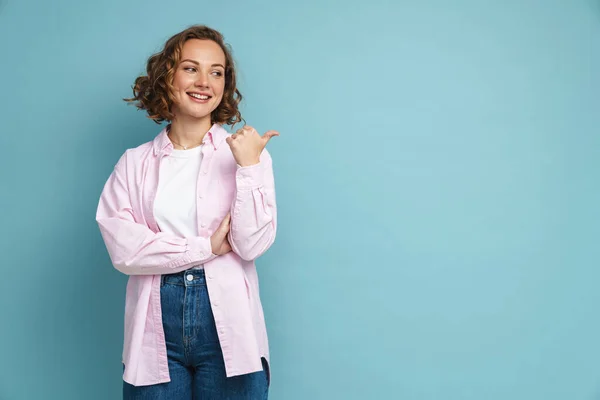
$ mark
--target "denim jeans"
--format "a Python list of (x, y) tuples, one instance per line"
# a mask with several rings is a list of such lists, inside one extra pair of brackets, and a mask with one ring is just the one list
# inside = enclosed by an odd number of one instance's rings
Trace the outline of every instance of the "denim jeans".
[(222, 353), (217, 334), (203, 269), (185, 271), (181, 273), (162, 276), (161, 295), (162, 318), (167, 348), (168, 362), (171, 381), (167, 383), (136, 387), (123, 381), (123, 400), (218, 400), (222, 399), (241, 400), (262, 400), (268, 398), (269, 379), (267, 362), (263, 359), (263, 371), (227, 378)]

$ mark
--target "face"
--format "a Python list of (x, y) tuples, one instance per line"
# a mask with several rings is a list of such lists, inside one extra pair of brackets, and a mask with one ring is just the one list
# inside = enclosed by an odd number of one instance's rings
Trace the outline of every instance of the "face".
[(182, 49), (180, 61), (174, 76), (173, 83), (175, 102), (172, 108), (175, 118), (179, 117), (210, 120), (211, 112), (217, 108), (222, 99), (225, 85), (225, 68), (226, 60), (224, 52), (218, 44), (210, 40), (190, 39), (185, 42)]

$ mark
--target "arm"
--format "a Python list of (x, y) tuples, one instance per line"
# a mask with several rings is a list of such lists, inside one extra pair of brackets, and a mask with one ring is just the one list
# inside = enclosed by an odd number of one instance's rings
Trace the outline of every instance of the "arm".
[(228, 238), (234, 252), (243, 259), (249, 261), (253, 260), (265, 253), (275, 240), (277, 223), (277, 213), (272, 160), (266, 149), (262, 153), (258, 164), (245, 167), (238, 166), (236, 174), (236, 190), (231, 209), (231, 228)]
[(194, 265), (209, 261), (216, 257), (212, 252), (210, 238), (199, 237), (183, 238), (161, 232), (155, 233), (145, 225), (135, 222), (129, 195), (126, 170), (127, 152), (120, 159), (105, 185), (101, 195), (97, 211), (96, 218), (103, 239), (114, 267), (121, 272), (128, 275), (147, 275), (175, 273), (189, 268)]

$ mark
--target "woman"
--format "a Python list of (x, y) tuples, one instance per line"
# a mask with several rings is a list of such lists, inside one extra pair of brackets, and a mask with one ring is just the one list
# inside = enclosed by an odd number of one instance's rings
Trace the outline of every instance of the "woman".
[(114, 267), (129, 276), (126, 293), (123, 363), (123, 395), (125, 399), (267, 399), (269, 382), (268, 343), (254, 261), (272, 245), (276, 232), (276, 202), (271, 158), (265, 147), (269, 139), (279, 133), (270, 131), (261, 136), (248, 125), (231, 136), (221, 125), (233, 125), (242, 120), (238, 105), (242, 97), (236, 86), (236, 72), (231, 54), (220, 33), (205, 26), (193, 26), (169, 38), (161, 52), (149, 57), (146, 76), (138, 77), (133, 88), (134, 97), (125, 101), (134, 102), (156, 122), (170, 122), (154, 140), (124, 153), (105, 185), (97, 211), (97, 222)]

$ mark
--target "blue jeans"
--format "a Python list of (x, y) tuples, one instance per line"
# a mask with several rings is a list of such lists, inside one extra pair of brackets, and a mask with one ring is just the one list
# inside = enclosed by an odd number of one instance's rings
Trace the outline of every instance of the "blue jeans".
[(161, 303), (163, 324), (167, 348), (168, 362), (171, 381), (167, 383), (137, 387), (123, 382), (123, 400), (217, 400), (221, 399), (242, 400), (262, 400), (268, 398), (269, 379), (267, 362), (263, 359), (263, 371), (227, 378), (221, 349), (210, 304), (204, 270), (189, 270), (181, 273), (162, 276), (161, 289)]

